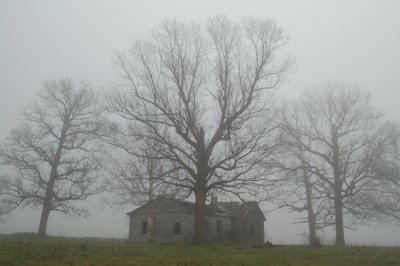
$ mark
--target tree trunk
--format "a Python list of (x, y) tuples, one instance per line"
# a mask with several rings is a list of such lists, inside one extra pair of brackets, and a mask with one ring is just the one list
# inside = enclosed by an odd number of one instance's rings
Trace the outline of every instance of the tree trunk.
[(312, 204), (311, 185), (308, 179), (308, 177), (305, 173), (305, 189), (306, 193), (307, 209), (308, 216), (309, 236), (309, 242), (310, 246), (313, 246), (316, 240), (316, 234), (315, 219), (316, 219)]
[(317, 238), (316, 235), (315, 220), (315, 216), (316, 215), (313, 214), (309, 215), (309, 244), (310, 246), (314, 246)]
[[(345, 246), (344, 231), (343, 215), (342, 211), (343, 211), (342, 203), (342, 199), (340, 191), (338, 195), (335, 195), (335, 214), (336, 234), (336, 240), (335, 245), (338, 246)], [(335, 194), (337, 194), (336, 191)]]
[(41, 217), (39, 226), (37, 234), (42, 237), (44, 237), (46, 234), (47, 224), (49, 216), (50, 210), (50, 204), (48, 204), (44, 203), (43, 205)]
[(194, 187), (195, 201), (195, 219), (194, 232), (193, 236), (192, 243), (197, 244), (205, 243), (207, 240), (205, 225), (205, 204), (207, 192), (206, 184), (207, 177), (209, 173), (209, 168), (208, 164), (209, 160), (209, 153), (206, 148), (204, 139), (205, 135), (203, 128), (201, 126), (198, 138), (198, 142), (197, 153), (198, 161), (196, 166), (197, 170), (197, 176), (195, 177), (196, 183)]
[(51, 209), (51, 203), (53, 196), (54, 182), (55, 184), (56, 169), (53, 167), (51, 172), (49, 181), (47, 185), (46, 194), (44, 199), (43, 204), (42, 212), (39, 226), (38, 233), (39, 236), (45, 236), (46, 234), (47, 224), (49, 216)]
[(194, 232), (193, 236), (192, 243), (197, 244), (205, 243), (207, 240), (205, 228), (205, 208), (206, 194), (206, 190), (202, 188), (195, 188), (195, 208), (196, 206), (195, 213), (195, 217)]
[(333, 188), (334, 192), (334, 199), (335, 215), (336, 235), (336, 239), (335, 246), (345, 246), (344, 234), (343, 211), (342, 187), (342, 181), (340, 177), (340, 159), (339, 154), (340, 148), (337, 137), (336, 132), (332, 126), (332, 133), (333, 155), (333, 164), (334, 184)]
[(149, 181), (148, 198), (148, 202), (152, 201), (154, 198), (154, 191), (153, 193), (154, 187), (154, 179), (152, 173), (153, 175), (152, 171), (149, 175)]
[(54, 189), (54, 185), (56, 180), (57, 174), (57, 169), (60, 162), (61, 156), (61, 152), (62, 152), (66, 136), (66, 133), (69, 126), (69, 120), (67, 119), (64, 123), (61, 133), (56, 153), (52, 162), (51, 166), (51, 170), (49, 180), (47, 184), (46, 193), (43, 203), (43, 206), (41, 218), (38, 231), (38, 236), (45, 236), (46, 234), (47, 225), (49, 214), (51, 210), (52, 206), (51, 205), (53, 197)]

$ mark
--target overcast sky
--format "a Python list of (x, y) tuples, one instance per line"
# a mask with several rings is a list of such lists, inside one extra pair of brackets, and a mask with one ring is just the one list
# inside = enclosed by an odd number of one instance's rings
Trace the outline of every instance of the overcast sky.
[[(353, 1), (343, 0), (319, 1), (249, 0), (244, 1), (222, 0), (204, 0), (200, 1), (180, 0), (107, 1), (103, 0), (82, 1), (40, 0), (32, 1), (0, 0), (0, 143), (4, 142), (11, 129), (19, 125), (18, 112), (33, 99), (34, 94), (45, 80), (67, 77), (77, 80), (86, 79), (99, 88), (107, 88), (116, 77), (112, 64), (113, 53), (117, 50), (127, 50), (135, 39), (143, 39), (165, 18), (204, 24), (208, 17), (222, 13), (237, 21), (248, 15), (273, 18), (286, 30), (291, 39), (285, 50), (296, 58), (296, 66), (285, 83), (279, 87), (277, 94), (286, 99), (295, 99), (302, 90), (324, 85), (328, 81), (337, 81), (359, 86), (372, 94), (375, 106), (386, 113), (389, 119), (400, 121), (400, 1), (379, 0), (373, 1), (363, 0)], [(49, 220), (48, 233), (57, 235), (123, 237), (127, 236), (128, 228), (125, 210), (111, 212), (109, 208), (103, 208), (96, 198), (88, 204), (93, 215), (88, 219), (81, 219), (51, 215)], [(346, 239), (348, 244), (363, 244), (400, 245), (400, 228), (392, 225), (370, 225), (360, 227), (357, 232), (346, 231)], [(306, 230), (305, 226), (294, 225), (295, 216), (280, 212), (267, 214), (267, 233), (269, 240), (275, 243), (298, 243), (302, 239), (297, 235)], [(0, 224), (0, 233), (9, 233), (19, 231), (36, 232), (41, 212), (23, 208), (8, 216)], [(332, 231), (327, 230), (327, 240), (333, 239)]]

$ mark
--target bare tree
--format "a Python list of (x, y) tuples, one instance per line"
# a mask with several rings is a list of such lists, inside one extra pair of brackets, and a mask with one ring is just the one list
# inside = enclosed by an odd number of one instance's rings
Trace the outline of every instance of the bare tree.
[(67, 214), (86, 215), (86, 209), (79, 208), (72, 204), (75, 201), (84, 200), (91, 195), (98, 193), (100, 187), (97, 183), (98, 171), (102, 163), (97, 152), (100, 146), (93, 143), (93, 139), (101, 124), (100, 113), (97, 108), (96, 99), (94, 92), (87, 83), (82, 82), (77, 86), (69, 79), (46, 82), (38, 95), (38, 100), (26, 108), (22, 115), (23, 125), (19, 128), (12, 131), (8, 139), (8, 143), (1, 149), (1, 158), (4, 164), (11, 166), (14, 171), (9, 187), (9, 191), (15, 199), (20, 199), (24, 204), (43, 208), (38, 232), (41, 236), (45, 235), (50, 212), (55, 211)]
[[(275, 167), (277, 170), (277, 174), (281, 176), (281, 181), (278, 185), (281, 193), (273, 200), (278, 204), (278, 208), (287, 208), (291, 212), (306, 213), (306, 216), (300, 217), (298, 223), (307, 223), (309, 228), (308, 233), (308, 241), (311, 246), (318, 245), (319, 241), (317, 233), (322, 231), (326, 227), (334, 224), (327, 199), (318, 192), (318, 185), (321, 181), (312, 173), (312, 161), (309, 155), (300, 147), (287, 129), (289, 125), (284, 123), (282, 126), (284, 133), (281, 150), (283, 151), (276, 155)], [(289, 112), (297, 112), (297, 109), (291, 109), (286, 106), (282, 113)], [(297, 124), (295, 123), (290, 126), (294, 127)], [(285, 116), (289, 115), (286, 113)]]
[(120, 90), (115, 90), (109, 98), (109, 104), (115, 113), (140, 127), (145, 127), (151, 134), (136, 133), (137, 138), (151, 139), (159, 143), (154, 158), (168, 161), (169, 168), (164, 170), (163, 182), (186, 189), (190, 193), (194, 192), (196, 205), (193, 243), (205, 242), (205, 203), (208, 192), (215, 189), (240, 195), (253, 185), (259, 185), (265, 174), (255, 169), (259, 161), (264, 159), (275, 150), (279, 136), (273, 118), (271, 93), (265, 92), (276, 87), (293, 60), (289, 57), (276, 64), (276, 55), (286, 40), (283, 30), (272, 21), (267, 19), (248, 18), (240, 24), (234, 23), (222, 15), (209, 20), (205, 34), (198, 25), (181, 23), (176, 21), (164, 21), (160, 29), (154, 32), (148, 40), (135, 42), (128, 56), (122, 53), (116, 55), (116, 64), (121, 76)]
[(308, 235), (309, 244), (311, 245), (317, 240), (317, 230), (316, 221), (318, 216), (315, 210), (316, 200), (316, 196), (313, 192), (313, 183), (312, 176), (304, 162), (301, 158), (296, 158), (300, 160), (295, 163), (300, 163), (300, 165), (292, 164), (294, 161), (286, 161), (292, 163), (288, 165), (280, 163), (278, 167), (283, 175), (285, 175), (283, 187), (279, 196), (276, 200), (280, 208), (288, 208), (290, 212), (296, 212), (300, 213), (305, 212), (307, 213), (306, 217), (299, 218), (299, 223), (307, 223), (309, 228)]
[(150, 138), (144, 138), (138, 139), (134, 136), (138, 129), (134, 129), (129, 122), (124, 126), (115, 122), (108, 122), (107, 132), (103, 134), (103, 138), (110, 146), (106, 168), (108, 175), (106, 179), (106, 189), (112, 196), (106, 199), (106, 203), (120, 207), (128, 205), (141, 205), (161, 195), (180, 198), (183, 196), (179, 188), (163, 182), (164, 169), (167, 169), (164, 160), (159, 159), (155, 152), (159, 147), (159, 143)]
[(10, 212), (20, 205), (20, 200), (13, 197), (11, 190), (12, 189), (11, 184), (10, 178), (7, 176), (0, 176), (0, 216), (1, 216)]
[[(399, 176), (381, 174), (377, 169), (377, 165), (382, 165), (393, 158), (393, 151), (398, 149), (397, 143), (399, 136), (398, 126), (383, 121), (383, 115), (372, 108), (370, 96), (357, 88), (350, 88), (342, 84), (330, 84), (327, 88), (317, 89), (304, 94), (299, 102), (294, 103), (293, 111), (287, 118), (287, 132), (307, 157), (306, 161), (311, 173), (319, 179), (318, 186), (313, 186), (321, 196), (331, 200), (336, 230), (336, 245), (345, 245), (344, 232), (344, 215), (352, 219), (349, 226), (361, 219), (367, 221), (385, 215), (384, 208), (390, 204), (383, 195), (388, 193), (384, 183), (398, 191), (398, 187), (392, 185), (398, 184)], [(398, 213), (400, 209), (398, 206), (393, 212)], [(390, 200), (393, 208), (394, 201)]]

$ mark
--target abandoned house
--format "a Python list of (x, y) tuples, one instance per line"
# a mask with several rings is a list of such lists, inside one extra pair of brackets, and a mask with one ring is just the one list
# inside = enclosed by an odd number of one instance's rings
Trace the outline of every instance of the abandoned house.
[[(128, 213), (130, 218), (129, 233), (129, 240), (136, 242), (145, 242), (150, 241), (172, 243), (187, 243), (191, 241), (193, 235), (195, 211), (195, 203), (163, 197), (159, 197)], [(264, 225), (265, 217), (263, 213), (256, 202), (243, 203), (235, 202), (218, 202), (214, 196), (210, 204), (206, 205), (206, 230), (208, 241), (215, 242), (238, 244), (259, 245), (264, 243)]]

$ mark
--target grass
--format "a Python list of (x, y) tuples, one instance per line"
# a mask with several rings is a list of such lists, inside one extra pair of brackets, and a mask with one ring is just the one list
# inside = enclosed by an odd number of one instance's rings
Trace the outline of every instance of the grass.
[(386, 265), (400, 265), (400, 247), (348, 247), (344, 248), (326, 247), (315, 249), (302, 246), (276, 246), (259, 249), (246, 247), (215, 245), (193, 245), (131, 244), (124, 240), (106, 239), (86, 239), (49, 237), (42, 239), (31, 236), (20, 236), (2, 235), (0, 239), (0, 265), (135, 265), (139, 266), (152, 265), (196, 266), (205, 265), (209, 266), (228, 265), (246, 266), (251, 265)]

